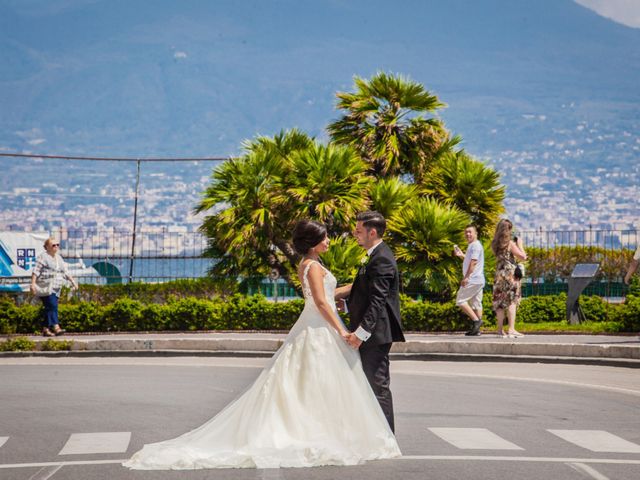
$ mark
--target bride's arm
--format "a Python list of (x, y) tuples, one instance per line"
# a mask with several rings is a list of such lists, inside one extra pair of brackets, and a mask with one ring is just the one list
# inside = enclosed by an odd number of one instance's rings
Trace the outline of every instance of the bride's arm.
[(338, 319), (337, 315), (327, 300), (325, 294), (323, 279), (325, 273), (319, 264), (313, 263), (309, 269), (308, 278), (312, 296), (316, 306), (326, 321), (343, 337), (349, 334), (349, 332), (345, 328), (341, 320)]
[(338, 300), (348, 297), (350, 294), (352, 286), (352, 284), (349, 284), (344, 286), (336, 288), (335, 295), (335, 299)]

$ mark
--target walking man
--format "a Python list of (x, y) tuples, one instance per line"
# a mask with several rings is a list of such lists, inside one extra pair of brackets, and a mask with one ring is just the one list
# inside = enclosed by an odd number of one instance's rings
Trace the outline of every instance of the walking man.
[(454, 254), (458, 257), (463, 259), (463, 277), (456, 298), (456, 304), (473, 322), (470, 330), (466, 332), (466, 336), (475, 336), (480, 335), (480, 328), (482, 324), (482, 301), (483, 289), (485, 284), (484, 269), (484, 249), (477, 237), (477, 230), (475, 226), (470, 225), (465, 228), (464, 234), (468, 244), (466, 255), (456, 244), (454, 247)]

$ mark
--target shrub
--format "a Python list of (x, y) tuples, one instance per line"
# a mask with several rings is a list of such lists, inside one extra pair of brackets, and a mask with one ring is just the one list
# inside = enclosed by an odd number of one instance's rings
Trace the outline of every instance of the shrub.
[(169, 330), (193, 330), (216, 329), (225, 329), (225, 322), (219, 303), (210, 301), (198, 299), (193, 297), (189, 297), (172, 302), (168, 304), (168, 311), (166, 319), (166, 328)]
[(469, 321), (462, 313), (453, 301), (444, 303), (440, 303), (424, 301), (414, 301), (404, 295), (401, 299), (401, 317), (405, 331), (455, 331), (469, 328)]
[(104, 331), (104, 314), (105, 308), (94, 302), (84, 302), (77, 304), (59, 304), (59, 317), (61, 323), (68, 332), (81, 332)]
[(144, 330), (144, 325), (142, 313), (143, 308), (143, 304), (139, 301), (126, 298), (120, 298), (111, 305), (104, 308), (103, 321), (104, 321), (103, 328), (107, 331), (129, 331)]
[(0, 334), (8, 334), (15, 333), (16, 326), (14, 321), (16, 308), (13, 302), (5, 299), (0, 299)]
[(586, 321), (597, 322), (609, 321), (613, 311), (617, 307), (613, 306), (605, 301), (600, 297), (596, 296), (581, 296), (579, 300), (580, 306), (585, 316)]
[(16, 337), (8, 339), (4, 342), (0, 343), (0, 351), (31, 351), (36, 349), (36, 343), (33, 341), (25, 337)]
[(532, 296), (522, 300), (517, 312), (517, 321), (527, 323), (556, 322), (566, 320), (566, 294), (558, 294), (560, 295), (536, 296)]
[(8, 299), (2, 299), (0, 302), (0, 333), (6, 334), (17, 333), (31, 333), (39, 330), (41, 325), (42, 313), (42, 307), (28, 304), (25, 304), (18, 307), (14, 302)]
[(612, 315), (612, 319), (620, 325), (621, 331), (627, 331), (636, 332), (640, 331), (640, 296), (632, 295), (628, 295), (624, 304), (614, 311), (614, 315)]
[(39, 344), (39, 349), (42, 351), (67, 351), (71, 350), (73, 345), (73, 341), (69, 340), (63, 340), (59, 341), (57, 340), (49, 339)]
[(168, 329), (167, 325), (168, 323), (169, 309), (166, 305), (149, 304), (144, 306), (141, 312), (142, 318), (142, 330), (148, 331), (151, 330), (164, 330)]
[(270, 305), (271, 317), (271, 324), (270, 329), (281, 330), (289, 330), (293, 325), (301, 313), (304, 307), (304, 300), (300, 299), (286, 302), (280, 302), (276, 303), (266, 302)]

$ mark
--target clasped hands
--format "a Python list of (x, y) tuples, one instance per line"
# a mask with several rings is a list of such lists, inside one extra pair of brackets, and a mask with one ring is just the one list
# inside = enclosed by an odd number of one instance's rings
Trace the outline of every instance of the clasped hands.
[(354, 333), (346, 331), (342, 331), (341, 335), (348, 345), (355, 349), (358, 349), (362, 343), (362, 339), (361, 341)]

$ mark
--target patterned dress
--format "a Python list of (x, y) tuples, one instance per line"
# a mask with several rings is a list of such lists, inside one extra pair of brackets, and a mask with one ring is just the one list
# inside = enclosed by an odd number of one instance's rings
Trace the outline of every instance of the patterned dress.
[(519, 301), (520, 295), (519, 281), (514, 278), (514, 272), (517, 264), (515, 257), (511, 251), (508, 249), (497, 256), (496, 269), (493, 288), (493, 310), (506, 309), (511, 305)]

